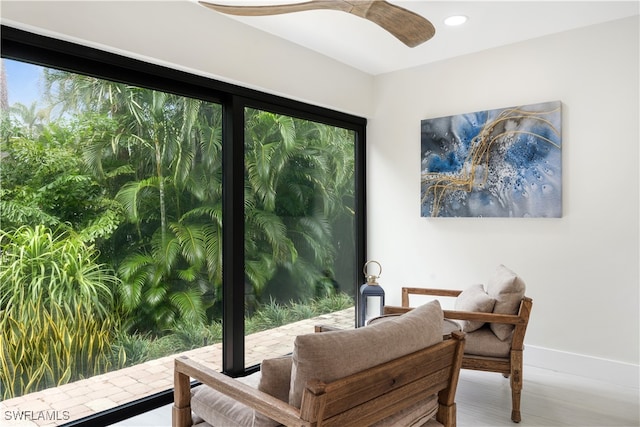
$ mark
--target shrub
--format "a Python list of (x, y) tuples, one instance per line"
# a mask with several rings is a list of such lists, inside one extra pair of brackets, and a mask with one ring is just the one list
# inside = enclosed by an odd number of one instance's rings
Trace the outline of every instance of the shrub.
[(1, 363), (0, 376), (3, 400), (99, 374), (109, 370), (112, 365), (111, 352), (112, 332), (115, 324), (108, 320), (99, 320), (82, 312), (79, 306), (73, 316), (55, 302), (51, 302), (48, 307), (38, 304), (26, 304), (22, 306), (23, 313), (20, 318), (3, 317), (0, 323), (0, 345)]
[(324, 297), (313, 299), (308, 302), (291, 302), (288, 304), (281, 304), (271, 299), (269, 303), (262, 306), (252, 316), (245, 319), (245, 333), (248, 334), (277, 327), (289, 323), (314, 317), (319, 315), (342, 310), (353, 306), (353, 298), (344, 293), (340, 293)]
[[(96, 262), (99, 253), (92, 246), (88, 246), (73, 232), (60, 230), (55, 232), (39, 224), (34, 228), (23, 226), (11, 232), (0, 231), (1, 256), (0, 263), (0, 350), (2, 358), (0, 374), (3, 398), (13, 397), (105, 372), (111, 367), (113, 359), (111, 345), (119, 325), (114, 313), (112, 292), (118, 281), (108, 268)], [(119, 353), (114, 360), (119, 364), (123, 355)]]
[(46, 306), (53, 303), (72, 317), (79, 308), (83, 314), (105, 319), (113, 315), (113, 292), (120, 281), (106, 265), (97, 263), (98, 253), (94, 246), (87, 245), (77, 234), (69, 230), (61, 229), (53, 231), (41, 224), (34, 227), (23, 226), (11, 232), (0, 231), (1, 260), (0, 265), (0, 308), (5, 316), (19, 318), (23, 312), (22, 307), (34, 304)]

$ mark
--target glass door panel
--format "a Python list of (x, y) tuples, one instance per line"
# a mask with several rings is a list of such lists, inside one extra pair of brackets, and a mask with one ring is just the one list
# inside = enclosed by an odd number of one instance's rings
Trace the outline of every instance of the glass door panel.
[[(1, 179), (2, 229), (0, 233), (0, 346), (3, 362), (0, 370), (2, 399), (11, 422), (27, 417), (67, 422), (173, 388), (173, 355), (186, 350), (220, 370), (222, 329), (220, 320), (222, 207), (221, 168), (222, 109), (219, 104), (4, 59), (9, 109), (2, 111), (0, 150), (2, 158)], [(32, 86), (44, 88), (42, 92), (28, 90)]]
[(335, 324), (343, 328), (354, 327), (354, 298), (356, 270), (355, 189), (355, 131), (247, 107), (245, 114), (245, 366), (253, 366), (268, 357), (274, 357), (291, 352), (295, 335), (313, 332), (314, 318), (321, 316), (323, 324)]

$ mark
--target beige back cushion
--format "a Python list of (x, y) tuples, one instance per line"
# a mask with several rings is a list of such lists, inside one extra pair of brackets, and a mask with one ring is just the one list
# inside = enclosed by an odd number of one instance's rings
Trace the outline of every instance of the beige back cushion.
[[(503, 265), (500, 265), (494, 272), (490, 278), (487, 285), (487, 294), (496, 300), (493, 313), (502, 314), (517, 314), (521, 301), (525, 294), (526, 286), (523, 280), (515, 273)], [(506, 340), (514, 329), (514, 325), (491, 323), (491, 329), (500, 340)]]
[(301, 404), (302, 394), (307, 381), (313, 379), (330, 382), (425, 348), (442, 341), (443, 312), (438, 301), (432, 301), (401, 316), (368, 326), (352, 330), (333, 331), (296, 336), (294, 344), (289, 403), (299, 408)]

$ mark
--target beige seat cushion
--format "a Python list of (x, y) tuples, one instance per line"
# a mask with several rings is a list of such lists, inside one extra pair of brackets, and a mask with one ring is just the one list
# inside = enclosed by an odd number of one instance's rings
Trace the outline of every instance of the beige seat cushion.
[[(523, 280), (515, 273), (503, 265), (500, 265), (489, 279), (487, 286), (487, 294), (496, 300), (493, 313), (502, 314), (516, 314), (521, 301), (525, 294), (526, 286)], [(491, 329), (500, 340), (506, 340), (514, 329), (514, 325), (491, 323)]]
[[(202, 385), (192, 389), (192, 411), (199, 416), (194, 418), (194, 424), (204, 421), (205, 425), (225, 427), (247, 426), (260, 427), (272, 427), (280, 424), (229, 397), (207, 386)], [(263, 360), (260, 371), (246, 377), (236, 379), (237, 380), (271, 395), (287, 403), (289, 391), (292, 359), (289, 355), (270, 359)]]
[[(248, 426), (257, 427), (274, 427), (280, 424), (230, 397), (223, 394), (205, 385), (201, 385), (192, 389), (191, 394), (191, 403), (192, 411), (199, 417), (194, 419), (194, 425), (201, 419), (211, 426), (218, 427), (244, 427)], [(259, 385), (261, 374), (258, 372), (246, 377), (237, 378), (237, 380), (255, 388)]]
[[(411, 406), (376, 423), (370, 427), (408, 427), (443, 426), (434, 419), (438, 409), (437, 395), (433, 395), (420, 401)], [(221, 427), (234, 426), (237, 424), (211, 424), (199, 416), (194, 414), (193, 423), (193, 427)], [(231, 416), (240, 416), (240, 419), (254, 420), (248, 416), (252, 410), (245, 406), (240, 415), (238, 412), (228, 414)], [(221, 418), (218, 416), (214, 419), (226, 421), (226, 418)], [(257, 422), (256, 426), (265, 425)], [(213, 422), (214, 418), (207, 416)], [(248, 424), (245, 426), (254, 426), (254, 424)]]
[(293, 360), (289, 404), (299, 408), (305, 384), (312, 379), (330, 382), (427, 347), (442, 341), (443, 314), (440, 303), (436, 300), (419, 307), (403, 315), (389, 320), (353, 330), (332, 331), (297, 336), (294, 343)]
[(508, 357), (510, 354), (511, 344), (510, 340), (501, 340), (494, 334), (489, 325), (485, 325), (484, 327), (465, 335), (465, 343), (464, 354), (473, 355), (495, 357)]
[[(482, 284), (477, 284), (466, 289), (461, 292), (456, 299), (455, 304), (455, 310), (462, 311), (475, 312), (492, 313), (493, 311), (496, 300), (486, 293)], [(463, 332), (472, 332), (482, 327), (486, 323), (481, 321), (456, 320)]]

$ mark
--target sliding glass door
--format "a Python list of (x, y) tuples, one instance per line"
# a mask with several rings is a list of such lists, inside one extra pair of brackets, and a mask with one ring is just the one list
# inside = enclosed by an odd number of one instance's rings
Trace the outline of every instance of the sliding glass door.
[[(245, 306), (247, 310), (245, 352), (246, 366), (256, 365), (266, 356), (278, 356), (293, 349), (293, 336), (281, 333), (278, 345), (264, 346), (265, 339), (255, 333), (321, 315), (332, 322), (331, 315), (346, 311), (349, 315), (349, 326), (353, 327), (354, 286), (356, 273), (356, 217), (355, 157), (356, 137), (354, 131), (313, 121), (253, 108), (244, 108), (244, 159), (245, 177), (244, 186)], [(302, 328), (294, 331), (309, 334), (312, 330)]]
[[(0, 284), (0, 332), (2, 399), (7, 400), (63, 385), (71, 397), (84, 390), (89, 396), (84, 406), (98, 400), (114, 406), (171, 388), (171, 364), (175, 354), (204, 347), (205, 360), (220, 370), (222, 349), (222, 323), (219, 315), (222, 304), (222, 109), (221, 104), (16, 61), (4, 60), (10, 104), (0, 128), (2, 214)], [(44, 88), (29, 95), (19, 83), (28, 75)], [(149, 375), (148, 382), (138, 381), (150, 368), (167, 365), (166, 374)], [(115, 372), (97, 389), (92, 391), (90, 378)], [(70, 420), (84, 413), (72, 407), (66, 409)]]

